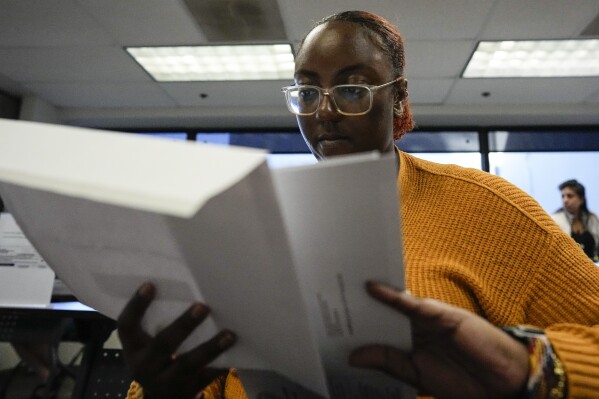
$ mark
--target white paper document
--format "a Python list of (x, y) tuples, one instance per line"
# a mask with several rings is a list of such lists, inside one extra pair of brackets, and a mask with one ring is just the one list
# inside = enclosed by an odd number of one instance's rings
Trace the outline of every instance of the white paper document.
[[(403, 289), (404, 285), (394, 155), (365, 154), (338, 158), (303, 167), (269, 169), (264, 151), (259, 150), (170, 141), (119, 133), (5, 120), (0, 120), (0, 193), (30, 240), (80, 301), (115, 319), (141, 282), (152, 281), (158, 288), (157, 298), (144, 318), (145, 327), (151, 334), (166, 326), (194, 302), (205, 302), (213, 309), (210, 317), (183, 344), (181, 350), (191, 348), (226, 327), (239, 335), (236, 345), (216, 360), (215, 365), (238, 368), (246, 388), (257, 395), (272, 392), (273, 378), (257, 378), (256, 370), (266, 370), (280, 375), (320, 396), (336, 398), (392, 397), (413, 398), (414, 391), (381, 373), (350, 368), (346, 361), (351, 350), (362, 344), (383, 343), (407, 349), (411, 345), (409, 323), (405, 318), (370, 298), (363, 287), (366, 280), (379, 280)], [(275, 391), (288, 389), (281, 380)], [(268, 389), (259, 386), (269, 380)]]
[(0, 307), (49, 307), (55, 277), (54, 273), (25, 236), (10, 213), (0, 213)]

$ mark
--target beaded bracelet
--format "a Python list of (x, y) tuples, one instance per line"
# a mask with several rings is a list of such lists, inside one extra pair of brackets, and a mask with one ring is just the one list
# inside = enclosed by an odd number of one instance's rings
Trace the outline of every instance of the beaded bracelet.
[(509, 327), (504, 327), (503, 330), (526, 345), (529, 353), (530, 367), (530, 371), (526, 389), (521, 398), (522, 399), (563, 399), (567, 397), (567, 381), (565, 371), (562, 363), (556, 354), (550, 342), (542, 330), (525, 326), (511, 326)]

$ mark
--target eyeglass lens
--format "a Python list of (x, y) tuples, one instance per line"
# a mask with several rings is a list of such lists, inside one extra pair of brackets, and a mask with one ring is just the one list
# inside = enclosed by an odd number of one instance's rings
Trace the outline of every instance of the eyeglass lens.
[[(371, 98), (370, 90), (366, 87), (353, 85), (344, 85), (334, 87), (330, 94), (339, 111), (348, 114), (356, 114), (363, 113), (369, 110), (370, 106)], [(314, 87), (300, 87), (298, 88), (289, 90), (288, 97), (289, 104), (296, 113), (305, 114), (315, 113), (320, 103), (322, 95), (318, 89)]]

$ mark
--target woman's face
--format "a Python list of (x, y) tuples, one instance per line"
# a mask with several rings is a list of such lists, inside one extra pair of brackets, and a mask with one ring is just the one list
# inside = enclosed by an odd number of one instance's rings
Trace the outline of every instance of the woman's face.
[[(353, 23), (341, 22), (330, 22), (319, 26), (309, 33), (296, 59), (295, 81), (297, 85), (313, 85), (328, 89), (339, 84), (358, 84), (379, 85), (395, 79), (390, 61), (365, 33), (365, 29)], [(358, 116), (347, 116), (339, 113), (328, 96), (324, 96), (316, 113), (308, 116), (297, 116), (298, 125), (306, 142), (315, 156), (320, 160), (331, 156), (377, 150), (384, 153), (394, 149), (393, 132), (394, 85), (374, 91), (372, 108), (367, 114)]]
[(563, 187), (565, 189), (561, 190), (563, 206), (569, 213), (574, 214), (578, 214), (578, 213), (583, 202), (583, 200), (572, 188), (568, 187)]

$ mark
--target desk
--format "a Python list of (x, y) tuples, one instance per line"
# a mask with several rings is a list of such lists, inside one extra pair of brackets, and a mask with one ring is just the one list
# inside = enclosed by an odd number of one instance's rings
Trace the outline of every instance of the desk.
[(115, 328), (115, 321), (78, 302), (54, 302), (45, 308), (34, 308), (0, 307), (0, 341), (17, 343), (22, 342), (36, 342), (49, 344), (52, 367), (50, 379), (55, 378), (60, 370), (57, 351), (60, 342), (66, 341), (79, 342), (83, 344), (83, 356), (81, 360), (81, 365), (75, 376), (75, 386), (71, 398), (83, 398), (92, 368), (103, 348), (103, 344)]

